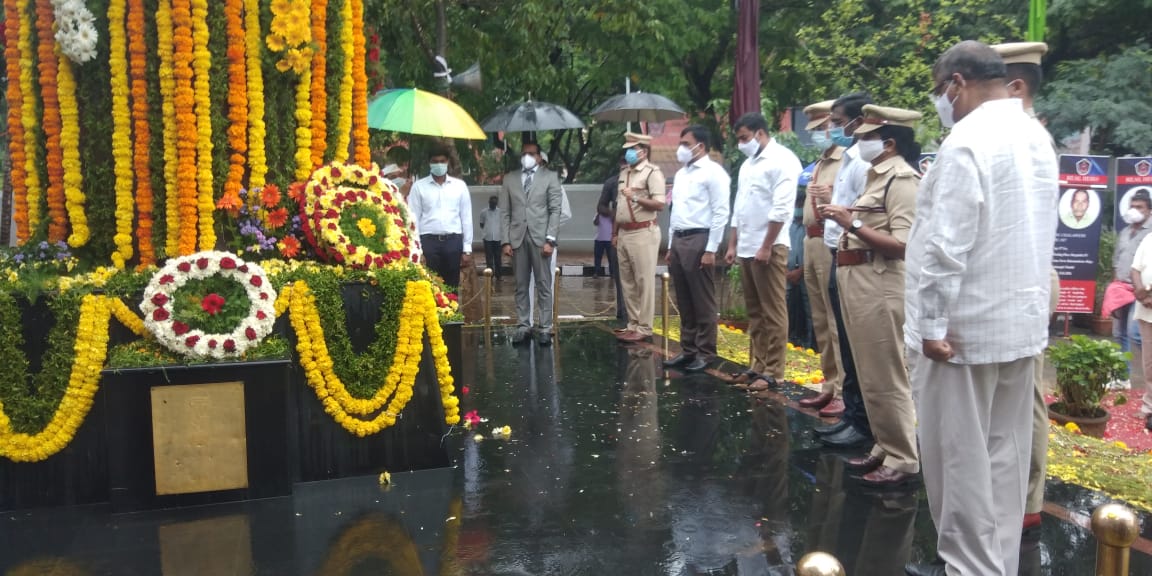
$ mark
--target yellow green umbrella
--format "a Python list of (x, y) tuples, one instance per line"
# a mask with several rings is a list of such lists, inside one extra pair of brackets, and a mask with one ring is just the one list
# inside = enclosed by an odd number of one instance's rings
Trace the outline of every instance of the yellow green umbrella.
[(417, 89), (394, 89), (379, 92), (368, 105), (368, 127), (384, 130), (449, 138), (474, 139), (485, 139), (487, 136), (473, 118), (463, 109), (451, 100), (432, 93)]

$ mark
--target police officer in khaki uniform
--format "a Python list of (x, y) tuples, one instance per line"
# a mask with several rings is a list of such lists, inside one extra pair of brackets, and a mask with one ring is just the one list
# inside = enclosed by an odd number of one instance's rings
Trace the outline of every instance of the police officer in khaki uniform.
[(651, 339), (655, 302), (655, 273), (661, 238), (658, 216), (665, 206), (665, 177), (659, 167), (649, 162), (651, 136), (626, 132), (624, 148), (627, 167), (619, 174), (613, 244), (617, 247), (621, 285), (628, 317), (628, 327), (617, 331), (616, 337), (623, 342), (636, 342)]
[(862, 472), (861, 482), (876, 487), (902, 487), (914, 481), (919, 470), (914, 408), (909, 379), (905, 367), (903, 326), (904, 320), (905, 245), (914, 217), (919, 175), (914, 168), (920, 152), (913, 129), (922, 114), (911, 110), (865, 105), (862, 124), (855, 132), (859, 139), (861, 160), (871, 163), (863, 193), (850, 208), (841, 206), (821, 206), (821, 214), (845, 227), (837, 252), (837, 281), (840, 287), (841, 306), (865, 405), (876, 443), (868, 456), (847, 461), (847, 466)]
[(834, 99), (807, 106), (804, 110), (809, 119), (806, 129), (811, 133), (813, 143), (822, 151), (807, 188), (803, 211), (803, 224), (806, 228), (803, 272), (816, 342), (821, 355), (821, 366), (824, 377), (822, 392), (816, 397), (798, 401), (801, 406), (821, 410), (820, 416), (839, 416), (843, 411), (843, 402), (839, 400), (842, 369), (838, 347), (838, 332), (829, 301), (829, 277), (832, 267), (831, 252), (824, 243), (824, 221), (816, 212), (816, 205), (830, 203), (832, 186), (836, 180), (841, 165), (844, 149), (833, 142), (827, 132)]

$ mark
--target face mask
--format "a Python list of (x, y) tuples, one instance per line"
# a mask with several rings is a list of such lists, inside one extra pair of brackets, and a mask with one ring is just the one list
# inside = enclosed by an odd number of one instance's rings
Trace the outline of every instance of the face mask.
[(933, 98), (933, 102), (939, 116), (941, 123), (944, 128), (952, 128), (955, 124), (955, 120), (953, 116), (954, 112), (954, 107), (955, 98), (951, 101), (947, 99), (947, 91), (953, 82), (950, 81), (941, 94)]
[(521, 159), (521, 163), (524, 170), (531, 170), (537, 167), (537, 162), (535, 156), (528, 154), (524, 154)]
[(398, 187), (402, 187), (407, 183), (406, 179), (402, 178), (397, 178), (392, 180), (393, 184), (394, 184)]
[(1146, 218), (1145, 214), (1139, 210), (1134, 208), (1129, 208), (1122, 216), (1124, 222), (1128, 224), (1135, 224), (1142, 223)]
[(676, 153), (677, 159), (681, 164), (686, 164), (692, 160), (694, 152), (693, 151), (701, 145), (699, 143), (691, 148), (684, 145), (679, 146)]
[(828, 134), (824, 131), (818, 131), (816, 132), (811, 132), (810, 135), (813, 145), (818, 149), (822, 151), (826, 150), (834, 144)]
[(745, 156), (750, 157), (754, 156), (760, 149), (760, 143), (754, 137), (746, 142), (738, 144), (738, 148)]
[(861, 159), (867, 162), (871, 162), (881, 155), (884, 151), (884, 144), (883, 140), (861, 140), (857, 144)]
[(835, 127), (830, 129), (829, 136), (835, 145), (847, 148), (851, 146), (854, 142), (854, 137), (845, 135), (845, 129), (842, 127)]
[(629, 148), (625, 153), (625, 160), (629, 165), (633, 166), (639, 163), (640, 160), (638, 152), (633, 148)]
[(434, 163), (430, 165), (430, 172), (432, 176), (437, 177), (442, 177), (446, 175), (448, 170), (448, 163)]

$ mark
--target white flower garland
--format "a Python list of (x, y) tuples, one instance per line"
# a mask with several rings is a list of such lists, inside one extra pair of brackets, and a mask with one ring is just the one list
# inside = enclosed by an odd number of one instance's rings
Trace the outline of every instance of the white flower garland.
[[(221, 359), (241, 356), (250, 348), (257, 345), (272, 331), (276, 316), (275, 309), (276, 293), (263, 269), (255, 263), (248, 263), (233, 254), (225, 252), (207, 251), (169, 260), (161, 270), (154, 275), (145, 292), (141, 307), (145, 326), (162, 345), (177, 353), (192, 357)], [(192, 329), (175, 317), (172, 305), (176, 291), (190, 280), (211, 278), (218, 275), (233, 279), (245, 287), (250, 303), (249, 313), (231, 333), (210, 334), (198, 329)]]
[(52, 0), (54, 11), (54, 16), (57, 27), (55, 38), (59, 45), (62, 53), (75, 63), (80, 64), (93, 60), (97, 55), (96, 47), (98, 39), (98, 33), (95, 26), (95, 19), (82, 0)]

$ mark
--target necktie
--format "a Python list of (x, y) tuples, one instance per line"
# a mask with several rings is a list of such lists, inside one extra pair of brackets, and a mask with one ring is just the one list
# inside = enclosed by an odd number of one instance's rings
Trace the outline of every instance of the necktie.
[(534, 170), (526, 171), (526, 178), (523, 187), (526, 194), (530, 190), (533, 179), (534, 174)]

